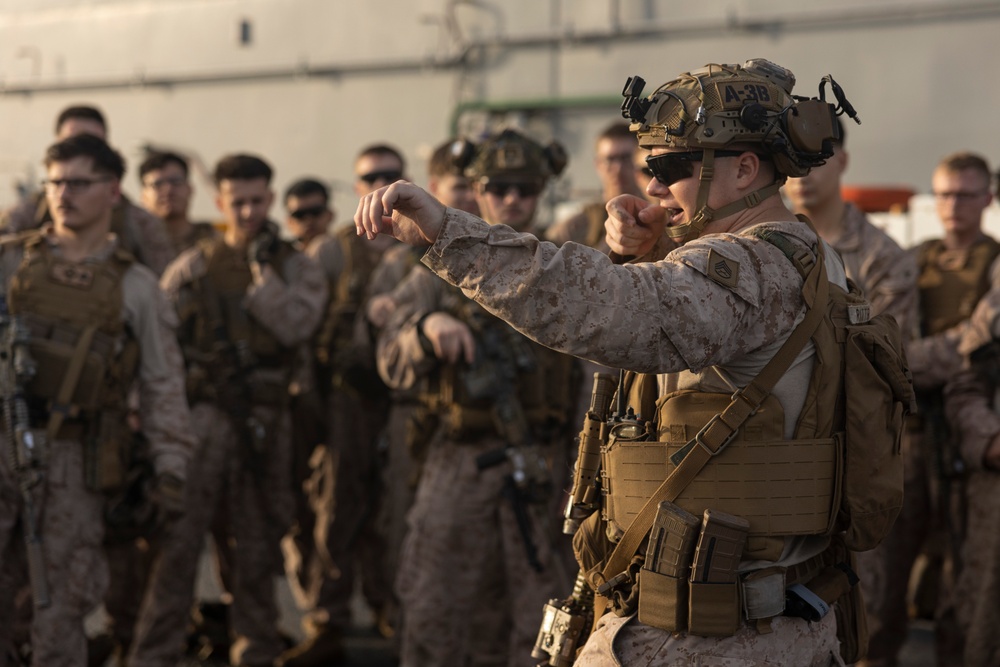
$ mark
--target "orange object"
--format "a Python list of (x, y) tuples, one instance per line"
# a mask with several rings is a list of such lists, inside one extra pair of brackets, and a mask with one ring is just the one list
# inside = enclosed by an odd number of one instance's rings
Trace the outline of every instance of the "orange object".
[(841, 193), (843, 199), (853, 204), (862, 211), (867, 213), (876, 212), (887, 212), (900, 213), (907, 212), (910, 198), (915, 194), (914, 190), (904, 187), (878, 187), (842, 186)]

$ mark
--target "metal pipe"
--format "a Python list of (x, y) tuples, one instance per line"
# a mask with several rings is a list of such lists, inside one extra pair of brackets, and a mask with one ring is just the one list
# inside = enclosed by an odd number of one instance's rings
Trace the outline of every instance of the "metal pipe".
[(43, 93), (87, 92), (130, 88), (211, 85), (256, 81), (313, 78), (339, 78), (462, 68), (484, 61), (473, 56), (489, 50), (527, 48), (572, 48), (622, 41), (657, 39), (689, 40), (729, 33), (771, 33), (783, 31), (816, 31), (861, 27), (868, 28), (912, 24), (975, 20), (1000, 16), (1000, 3), (990, 0), (960, 3), (937, 2), (914, 5), (831, 11), (793, 16), (784, 15), (745, 17), (733, 15), (720, 18), (687, 22), (676, 21), (639, 28), (627, 28), (619, 24), (603, 30), (582, 32), (558, 31), (551, 34), (522, 37), (496, 37), (467, 43), (457, 55), (444, 58), (425, 58), (350, 64), (290, 65), (267, 69), (199, 73), (127, 76), (25, 84), (0, 84), (0, 95), (23, 95)]

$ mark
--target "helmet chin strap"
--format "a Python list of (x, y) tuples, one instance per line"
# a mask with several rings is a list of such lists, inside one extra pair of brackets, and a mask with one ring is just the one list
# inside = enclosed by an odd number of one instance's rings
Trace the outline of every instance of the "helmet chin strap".
[(750, 193), (740, 199), (716, 209), (711, 208), (707, 205), (711, 181), (714, 176), (715, 149), (707, 148), (704, 151), (701, 170), (699, 176), (699, 188), (696, 201), (696, 214), (690, 222), (667, 228), (667, 235), (682, 244), (701, 236), (705, 226), (715, 219), (727, 217), (745, 209), (753, 208), (769, 197), (778, 193), (784, 182), (783, 178)]

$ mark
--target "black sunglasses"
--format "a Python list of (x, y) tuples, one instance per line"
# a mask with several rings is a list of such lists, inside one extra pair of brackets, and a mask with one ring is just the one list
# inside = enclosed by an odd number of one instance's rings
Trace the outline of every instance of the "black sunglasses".
[[(651, 155), (645, 159), (652, 176), (665, 186), (669, 186), (681, 180), (692, 177), (694, 173), (693, 163), (703, 161), (704, 151), (694, 151), (690, 152), (683, 152), (665, 153), (658, 155)], [(747, 151), (725, 150), (715, 150), (715, 157), (733, 157), (741, 155)]]
[(517, 182), (489, 181), (483, 185), (484, 190), (489, 194), (500, 197), (505, 197), (509, 191), (513, 190), (517, 193), (519, 197), (533, 197), (539, 195), (544, 187), (543, 184), (532, 182)]
[(302, 208), (289, 212), (290, 216), (298, 221), (302, 221), (308, 218), (314, 218), (319, 217), (329, 210), (326, 205), (318, 205)]
[(385, 170), (383, 171), (375, 171), (364, 174), (358, 176), (359, 179), (370, 185), (371, 185), (378, 181), (390, 183), (400, 180), (402, 177), (402, 171), (398, 170)]

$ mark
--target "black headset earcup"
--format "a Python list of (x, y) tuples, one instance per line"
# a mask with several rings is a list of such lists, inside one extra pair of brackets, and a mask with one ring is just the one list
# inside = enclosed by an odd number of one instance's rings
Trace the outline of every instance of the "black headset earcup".
[(568, 163), (568, 154), (565, 149), (560, 143), (554, 141), (544, 148), (543, 153), (548, 163), (553, 175), (558, 176), (564, 171)]
[(465, 139), (458, 139), (452, 143), (450, 150), (452, 163), (458, 170), (464, 171), (471, 163), (476, 153), (475, 145), (471, 142)]

